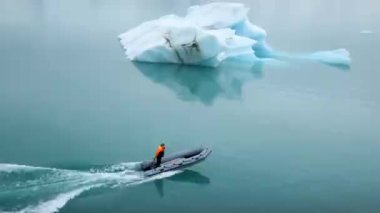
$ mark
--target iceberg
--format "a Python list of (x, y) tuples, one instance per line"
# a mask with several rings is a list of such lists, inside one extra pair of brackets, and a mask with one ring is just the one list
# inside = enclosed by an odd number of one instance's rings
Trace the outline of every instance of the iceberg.
[(373, 31), (369, 30), (364, 30), (360, 31), (360, 34), (373, 34)]
[[(264, 29), (251, 23), (247, 16), (249, 9), (240, 3), (227, 3), (211, 3), (203, 5), (191, 6), (184, 17), (173, 15), (167, 15), (155, 20), (145, 22), (119, 35), (120, 42), (125, 51), (126, 56), (133, 61), (159, 63), (169, 63), (218, 67), (222, 62), (237, 59), (251, 64), (261, 58), (268, 58), (285, 59), (281, 55), (270, 47), (266, 42), (267, 34)], [(349, 54), (341, 53), (347, 50), (334, 50), (332, 51), (321, 51), (306, 57), (302, 56), (301, 59), (316, 60), (328, 64), (342, 64), (348, 67), (350, 62)]]
[(139, 26), (119, 36), (121, 43), (126, 50), (126, 54), (130, 60), (136, 61), (155, 62), (172, 63), (189, 64), (211, 66), (217, 66), (220, 62), (229, 57), (236, 57), (253, 54), (252, 46), (255, 42), (254, 40), (236, 35), (233, 30), (227, 28), (216, 30), (206, 30), (198, 26), (184, 18), (173, 15), (168, 15), (157, 20), (146, 22)]
[(253, 47), (265, 40), (266, 34), (265, 30), (253, 25), (248, 21), (247, 16), (248, 9), (243, 4), (235, 3), (212, 3), (201, 6), (193, 6), (188, 9), (188, 13), (185, 17), (181, 17), (174, 15), (168, 15), (155, 20), (146, 22), (120, 35), (119, 38), (127, 56), (130, 60), (135, 61), (162, 63), (172, 63), (209, 66), (214, 67), (218, 66), (221, 62), (229, 58), (249, 58), (254, 61), (255, 52)]

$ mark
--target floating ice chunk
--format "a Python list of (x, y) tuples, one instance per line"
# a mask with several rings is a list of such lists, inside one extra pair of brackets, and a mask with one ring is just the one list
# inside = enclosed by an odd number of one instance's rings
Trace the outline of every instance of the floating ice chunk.
[(200, 27), (184, 18), (173, 15), (169, 15), (156, 20), (146, 22), (127, 32), (119, 36), (121, 44), (125, 48), (128, 58), (135, 61), (189, 64), (211, 66), (217, 66), (220, 62), (229, 57), (248, 55), (254, 56), (252, 46), (255, 42), (254, 40), (236, 35), (234, 31), (228, 28), (208, 30)]
[(345, 67), (349, 67), (351, 63), (350, 53), (345, 49), (335, 49), (337, 50), (325, 51), (320, 51), (309, 55), (308, 58), (318, 61), (322, 63), (334, 66)]
[(119, 36), (121, 44), (125, 48), (127, 57), (132, 60), (136, 61), (189, 64), (211, 66), (217, 66), (224, 60), (231, 57), (250, 57), (255, 58), (254, 49), (253, 47), (258, 44), (255, 38), (265, 39), (266, 33), (264, 30), (249, 23), (247, 16), (248, 9), (243, 4), (235, 3), (212, 3), (201, 6), (194, 6), (189, 8), (187, 16), (183, 18), (173, 15), (165, 16), (157, 20), (146, 22), (124, 33)]
[(360, 34), (373, 34), (373, 31), (369, 30), (364, 30), (360, 31)]
[(232, 58), (247, 61), (251, 61), (257, 58), (295, 59), (302, 59), (315, 60), (327, 64), (336, 66), (343, 65), (349, 67), (351, 60), (348, 51), (344, 49), (332, 51), (322, 51), (311, 54), (291, 54), (284, 52), (275, 51), (266, 42), (267, 34), (265, 30), (260, 27), (253, 24), (248, 20), (247, 15), (249, 9), (242, 4), (238, 3), (212, 3), (204, 5), (189, 7), (186, 17), (181, 17), (174, 15), (165, 16), (158, 19), (146, 22), (118, 36), (128, 58), (134, 61), (165, 63), (174, 63), (209, 66), (216, 67), (224, 61)]

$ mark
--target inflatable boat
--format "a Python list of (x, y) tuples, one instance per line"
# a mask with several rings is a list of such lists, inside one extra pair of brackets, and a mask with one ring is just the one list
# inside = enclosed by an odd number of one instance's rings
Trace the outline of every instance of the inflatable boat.
[(137, 169), (143, 172), (144, 176), (152, 176), (163, 172), (180, 169), (191, 166), (198, 163), (202, 162), (204, 160), (210, 155), (211, 151), (209, 148), (201, 147), (195, 149), (183, 151), (167, 155), (162, 158), (161, 165), (158, 167), (155, 166), (155, 161), (151, 160), (142, 162)]

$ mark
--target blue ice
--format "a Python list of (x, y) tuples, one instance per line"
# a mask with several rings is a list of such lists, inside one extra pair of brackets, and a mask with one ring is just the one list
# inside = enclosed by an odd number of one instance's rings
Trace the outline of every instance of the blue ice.
[[(246, 63), (251, 64), (261, 58), (267, 58), (286, 59), (286, 57), (279, 57), (278, 51), (273, 50), (266, 42), (267, 34), (264, 29), (251, 23), (247, 16), (249, 9), (240, 3), (212, 3), (203, 5), (193, 6), (188, 9), (186, 16), (182, 17), (175, 15), (167, 15), (155, 20), (148, 21), (119, 35), (120, 41), (128, 58), (133, 61), (160, 63), (171, 63), (197, 65), (216, 67), (220, 65), (223, 61), (237, 59)], [(350, 56), (348, 51), (344, 49), (327, 51), (319, 51), (311, 54), (299, 55), (293, 54), (292, 56), (301, 59), (313, 60), (332, 65), (349, 67), (351, 62)]]

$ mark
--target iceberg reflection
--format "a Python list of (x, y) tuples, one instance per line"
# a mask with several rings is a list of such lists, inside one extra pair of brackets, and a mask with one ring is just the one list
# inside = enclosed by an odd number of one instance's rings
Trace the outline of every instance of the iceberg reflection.
[(242, 88), (245, 83), (253, 80), (262, 78), (262, 72), (263, 62), (259, 60), (252, 64), (239, 63), (239, 61), (227, 62), (216, 68), (208, 67), (192, 66), (176, 64), (158, 64), (139, 62), (132, 62), (143, 74), (154, 82), (165, 86), (176, 93), (177, 97), (184, 101), (199, 101), (206, 105), (212, 105), (215, 100), (219, 97), (230, 99), (240, 99), (242, 95)]

